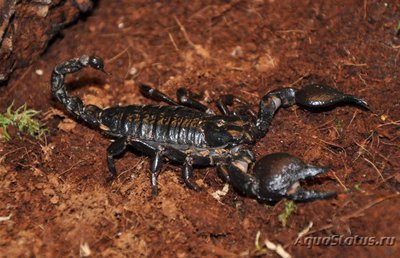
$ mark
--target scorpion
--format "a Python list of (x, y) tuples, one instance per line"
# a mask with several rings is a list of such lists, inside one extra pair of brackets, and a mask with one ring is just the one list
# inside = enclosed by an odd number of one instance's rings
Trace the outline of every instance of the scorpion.
[(89, 125), (103, 132), (108, 136), (115, 139), (107, 149), (107, 163), (111, 176), (107, 178), (112, 181), (117, 175), (114, 160), (115, 156), (122, 154), (128, 145), (151, 158), (150, 179), (153, 197), (158, 194), (157, 179), (164, 161), (168, 160), (182, 165), (182, 179), (187, 186), (196, 191), (202, 190), (192, 178), (194, 167), (216, 166), (218, 175), (241, 194), (262, 202), (276, 202), (284, 198), (302, 202), (331, 198), (337, 194), (334, 190), (325, 192), (303, 189), (298, 181), (328, 172), (330, 167), (320, 167), (307, 164), (299, 158), (287, 153), (275, 153), (264, 156), (257, 161), (251, 148), (266, 135), (274, 115), (281, 106), (285, 108), (295, 104), (308, 109), (325, 109), (341, 105), (352, 104), (368, 110), (368, 103), (362, 99), (344, 93), (323, 84), (311, 84), (298, 89), (290, 87), (276, 89), (263, 96), (260, 100), (258, 114), (254, 112), (245, 100), (230, 94), (224, 95), (215, 103), (222, 114), (216, 114), (196, 99), (190, 91), (184, 88), (177, 89), (177, 102), (161, 92), (145, 84), (139, 84), (140, 92), (145, 96), (163, 102), (169, 105), (134, 105), (109, 107), (104, 109), (92, 104), (85, 105), (79, 97), (68, 95), (64, 81), (66, 75), (90, 67), (105, 73), (103, 60), (99, 57), (84, 55), (78, 58), (74, 58), (55, 66), (51, 76), (51, 95), (62, 104), (69, 112)]

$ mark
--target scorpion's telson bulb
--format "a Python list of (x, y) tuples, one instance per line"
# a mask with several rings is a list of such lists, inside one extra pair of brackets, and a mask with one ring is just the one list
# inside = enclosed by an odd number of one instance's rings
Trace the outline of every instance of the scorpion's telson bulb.
[(95, 56), (90, 56), (88, 62), (90, 66), (94, 68), (103, 72), (105, 72), (104, 69), (104, 62), (102, 58)]

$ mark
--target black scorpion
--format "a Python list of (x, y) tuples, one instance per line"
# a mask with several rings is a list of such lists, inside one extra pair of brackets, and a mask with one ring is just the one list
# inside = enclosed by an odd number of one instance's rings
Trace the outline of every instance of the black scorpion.
[[(258, 115), (251, 111), (250, 106), (243, 100), (232, 95), (224, 95), (216, 103), (222, 114), (217, 116), (209, 109), (191, 96), (191, 92), (181, 87), (177, 92), (178, 103), (159, 91), (144, 84), (139, 85), (141, 91), (145, 96), (170, 104), (165, 106), (153, 105), (140, 105), (118, 106), (102, 109), (94, 105), (85, 105), (79, 97), (68, 95), (64, 81), (67, 74), (76, 72), (87, 66), (104, 72), (104, 64), (100, 57), (83, 55), (60, 64), (55, 67), (51, 77), (51, 93), (68, 111), (88, 124), (101, 130), (107, 135), (116, 139), (107, 149), (107, 160), (112, 180), (117, 174), (114, 162), (114, 156), (121, 154), (128, 145), (151, 157), (151, 180), (152, 194), (157, 195), (157, 178), (164, 160), (167, 159), (182, 164), (182, 178), (189, 188), (199, 191), (200, 187), (192, 180), (193, 166), (216, 166), (219, 175), (241, 193), (264, 202), (275, 202), (285, 198), (297, 201), (308, 201), (333, 197), (336, 192), (319, 192), (300, 188), (297, 181), (327, 172), (328, 168), (308, 165), (299, 159), (287, 153), (277, 153), (264, 156), (256, 162), (251, 148), (255, 143), (266, 135), (272, 119), (279, 107), (287, 107), (296, 104), (306, 108), (327, 108), (342, 104), (356, 104), (368, 110), (368, 106), (365, 101), (354, 96), (342, 93), (328, 86), (317, 84), (308, 85), (299, 90), (291, 87), (278, 89), (270, 92), (260, 99)], [(255, 161), (252, 176), (248, 171)], [(235, 103), (236, 108), (230, 110)]]

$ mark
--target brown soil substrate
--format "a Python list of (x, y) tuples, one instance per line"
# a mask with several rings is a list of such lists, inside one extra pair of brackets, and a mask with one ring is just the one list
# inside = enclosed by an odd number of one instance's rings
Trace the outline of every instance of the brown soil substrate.
[[(16, 135), (12, 141), (0, 144), (0, 257), (74, 257), (87, 255), (90, 251), (93, 257), (137, 257), (141, 256), (214, 257), (254, 256), (260, 254), (255, 245), (256, 234), (260, 231), (260, 246), (266, 239), (282, 247), (294, 257), (318, 256), (398, 257), (400, 253), (399, 205), (400, 169), (400, 112), (399, 73), (400, 39), (394, 34), (400, 20), (400, 5), (397, 1), (257, 1), (194, 1), (190, 4), (125, 1), (100, 1), (92, 16), (65, 31), (63, 37), (55, 41), (44, 55), (30, 67), (15, 72), (7, 86), (0, 89), (0, 108), (2, 112), (14, 101), (16, 106), (27, 103), (29, 107), (41, 110), (51, 132), (45, 141), (38, 141), (26, 135)], [(299, 204), (284, 228), (278, 218), (285, 208), (285, 201), (269, 206), (239, 195), (231, 189), (219, 202), (211, 195), (225, 186), (213, 168), (197, 169), (194, 178), (205, 190), (200, 193), (190, 190), (181, 182), (179, 166), (166, 163), (159, 178), (159, 195), (152, 199), (149, 178), (149, 158), (128, 151), (116, 161), (119, 178), (110, 185), (104, 181), (109, 174), (104, 153), (110, 142), (100, 133), (73, 119), (50, 96), (49, 78), (54, 65), (69, 58), (94, 53), (104, 58), (109, 76), (89, 69), (68, 77), (72, 94), (81, 96), (85, 102), (103, 106), (155, 103), (139, 94), (138, 82), (146, 82), (172, 96), (178, 88), (183, 86), (202, 94), (206, 104), (215, 109), (213, 102), (223, 93), (238, 94), (253, 104), (256, 110), (259, 99), (268, 91), (285, 86), (299, 87), (314, 82), (324, 83), (367, 100), (373, 112), (367, 112), (355, 107), (344, 106), (324, 112), (312, 112), (296, 107), (281, 110), (276, 114), (269, 133), (253, 147), (258, 157), (272, 152), (288, 152), (316, 165), (328, 165), (333, 169), (327, 174), (305, 183), (305, 187), (339, 192), (338, 198)], [(312, 236), (340, 235), (344, 236), (397, 237), (397, 242), (391, 246), (314, 246), (310, 248), (295, 244), (298, 234), (311, 223)], [(266, 255), (278, 256), (275, 252), (268, 250)]]

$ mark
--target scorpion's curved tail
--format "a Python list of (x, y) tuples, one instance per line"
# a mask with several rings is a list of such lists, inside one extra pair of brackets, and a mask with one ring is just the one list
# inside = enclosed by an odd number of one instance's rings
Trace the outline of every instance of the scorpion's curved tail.
[(51, 77), (51, 91), (53, 96), (65, 106), (67, 110), (78, 117), (83, 119), (86, 122), (94, 126), (100, 126), (100, 117), (102, 109), (94, 105), (84, 105), (82, 101), (79, 97), (73, 96), (69, 96), (64, 83), (65, 76), (70, 73), (73, 73), (78, 71), (85, 67), (89, 66), (93, 68), (104, 72), (104, 64), (102, 59), (95, 56), (90, 56), (84, 55), (79, 58), (71, 59), (67, 61), (56, 66), (53, 71)]
[(264, 137), (268, 130), (268, 128), (276, 111), (281, 107), (288, 107), (296, 104), (309, 109), (325, 109), (344, 104), (352, 104), (357, 105), (365, 109), (369, 109), (367, 102), (352, 95), (346, 94), (326, 85), (320, 84), (311, 84), (300, 89), (290, 88), (283, 88), (272, 91), (262, 97), (259, 106), (259, 112), (257, 122), (256, 120), (257, 134), (258, 138)]

